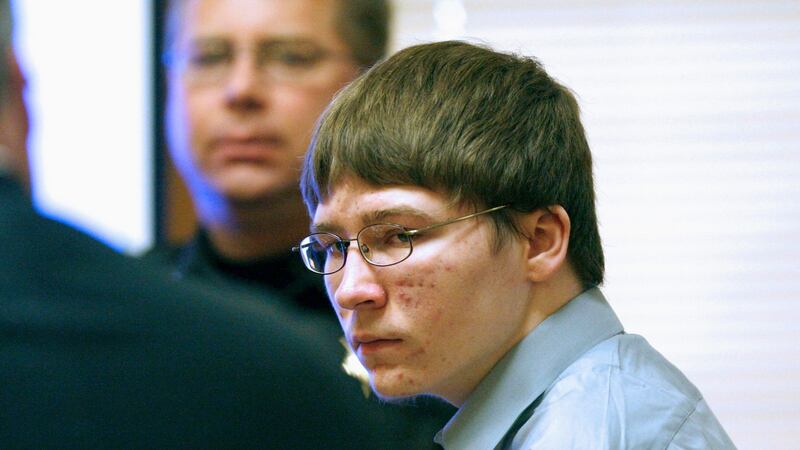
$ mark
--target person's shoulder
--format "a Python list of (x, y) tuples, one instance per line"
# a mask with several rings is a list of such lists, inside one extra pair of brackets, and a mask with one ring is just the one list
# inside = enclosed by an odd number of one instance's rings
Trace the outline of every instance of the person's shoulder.
[[(13, 271), (16, 275), (24, 278), (28, 275), (35, 278), (37, 274), (46, 274), (50, 286), (55, 286), (57, 281), (66, 280), (71, 283), (82, 279), (87, 280), (96, 274), (98, 280), (108, 273), (113, 272), (115, 267), (126, 262), (130, 259), (79, 229), (38, 213), (25, 193), (17, 187), (0, 184), (0, 247), (4, 250), (0, 254), (5, 270)], [(20, 283), (21, 289), (26, 283)]]
[(187, 242), (178, 244), (172, 243), (159, 243), (151, 247), (139, 256), (140, 259), (146, 262), (151, 263), (172, 265), (175, 263), (191, 244), (191, 242)]
[(619, 340), (620, 384), (627, 396), (630, 411), (627, 416), (628, 429), (635, 431), (637, 436), (655, 435), (663, 436), (665, 447), (672, 448), (714, 448), (727, 449), (735, 447), (711, 410), (697, 387), (686, 377), (684, 373), (653, 347), (641, 336), (629, 334), (621, 336)]
[[(684, 418), (693, 411), (697, 403), (702, 399), (702, 395), (680, 370), (655, 349), (641, 336), (633, 334), (619, 334), (600, 343), (585, 354), (561, 375), (566, 379), (571, 377), (587, 386), (594, 387), (601, 393), (606, 391), (610, 401), (615, 395), (624, 400), (630, 417), (640, 417), (638, 411), (645, 415), (650, 411), (667, 409)], [(606, 390), (603, 386), (609, 386)]]
[(612, 379), (624, 386), (635, 386), (668, 394), (676, 400), (683, 400), (688, 404), (694, 405), (701, 397), (699, 390), (691, 383), (681, 371), (648, 343), (646, 339), (639, 335), (622, 333), (598, 343), (564, 370), (557, 381), (568, 379), (578, 379), (585, 383), (596, 382), (605, 383)]
[(702, 400), (700, 393), (679, 370), (648, 344), (643, 337), (621, 333), (598, 344), (570, 365), (547, 390), (542, 402), (531, 419), (520, 431), (521, 440), (538, 448), (548, 448), (548, 444), (569, 448), (594, 447), (599, 436), (613, 448), (624, 441), (628, 444), (638, 443), (646, 447), (655, 446), (665, 448), (676, 433)]
[(649, 344), (644, 337), (633, 334), (624, 334), (617, 337), (617, 354), (619, 371), (627, 383), (644, 386), (653, 391), (661, 392), (673, 399), (675, 403), (683, 405), (687, 413), (691, 412), (696, 404), (702, 397), (701, 393), (675, 365)]

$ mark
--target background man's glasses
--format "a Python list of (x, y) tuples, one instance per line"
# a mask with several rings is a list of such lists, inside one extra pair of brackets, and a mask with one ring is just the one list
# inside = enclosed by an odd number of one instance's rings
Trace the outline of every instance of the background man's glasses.
[(167, 53), (164, 58), (166, 63), (180, 69), (188, 82), (198, 85), (213, 86), (223, 84), (229, 79), (239, 58), (250, 58), (258, 81), (263, 83), (268, 81), (295, 84), (311, 84), (324, 81), (330, 74), (324, 69), (327, 64), (338, 61), (353, 61), (350, 55), (334, 52), (307, 41), (272, 41), (259, 43), (253, 47), (239, 47), (224, 39), (208, 39), (196, 43), (186, 50)]
[(429, 230), (500, 210), (510, 205), (503, 205), (492, 208), (417, 229), (408, 229), (398, 224), (375, 224), (364, 227), (353, 239), (344, 239), (334, 233), (324, 232), (313, 233), (302, 240), (298, 246), (293, 248), (292, 252), (299, 252), (307, 268), (313, 272), (324, 275), (328, 275), (337, 272), (343, 268), (346, 262), (347, 250), (352, 242), (356, 242), (360, 253), (368, 263), (379, 267), (388, 266), (400, 263), (409, 257), (413, 250), (412, 237)]

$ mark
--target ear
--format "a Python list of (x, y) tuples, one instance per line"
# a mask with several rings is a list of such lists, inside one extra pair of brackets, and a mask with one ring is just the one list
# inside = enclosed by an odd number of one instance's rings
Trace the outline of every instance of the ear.
[(561, 205), (553, 205), (546, 208), (542, 208), (524, 215), (520, 218), (518, 223), (528, 241), (527, 262), (527, 269), (528, 277), (531, 281), (538, 282), (546, 281), (553, 277), (566, 262), (571, 226), (569, 215)]

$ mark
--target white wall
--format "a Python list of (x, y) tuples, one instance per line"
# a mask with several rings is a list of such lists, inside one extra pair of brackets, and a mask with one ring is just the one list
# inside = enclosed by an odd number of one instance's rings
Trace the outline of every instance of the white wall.
[(398, 0), (395, 48), (432, 39), (465, 37), (540, 58), (550, 73), (576, 91), (595, 159), (599, 214), (607, 261), (606, 293), (629, 332), (642, 334), (696, 383), (735, 442), (742, 449), (796, 449), (800, 440), (800, 101), (800, 1), (770, 1), (677, 0), (665, 1), (618, 0), (599, 2), (583, 0)]
[(118, 249), (137, 252), (149, 246), (153, 239), (151, 144), (150, 40), (151, 36), (148, 2), (137, 1), (79, 0), (61, 1), (15, 0), (17, 50), (27, 72), (29, 85), (27, 98), (32, 118), (31, 146), (35, 200), (42, 210), (89, 231)]

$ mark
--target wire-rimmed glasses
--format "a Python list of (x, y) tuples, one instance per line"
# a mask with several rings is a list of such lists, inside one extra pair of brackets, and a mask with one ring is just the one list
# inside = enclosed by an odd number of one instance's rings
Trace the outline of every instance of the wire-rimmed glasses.
[(334, 51), (311, 42), (297, 40), (260, 42), (253, 46), (238, 46), (224, 39), (203, 39), (185, 49), (169, 51), (162, 56), (165, 62), (180, 69), (188, 81), (196, 85), (209, 86), (216, 86), (226, 82), (230, 78), (238, 58), (251, 58), (258, 81), (263, 83), (268, 81), (295, 84), (317, 84), (328, 80), (331, 75), (330, 71), (325, 69), (325, 64), (334, 61), (354, 61), (349, 54)]
[(292, 252), (298, 252), (307, 268), (313, 272), (324, 275), (336, 273), (345, 266), (347, 255), (347, 250), (352, 242), (356, 242), (360, 253), (369, 264), (381, 267), (395, 265), (407, 259), (413, 251), (413, 237), (430, 230), (485, 214), (494, 212), (510, 206), (502, 205), (417, 229), (409, 229), (397, 224), (384, 223), (368, 225), (360, 230), (354, 239), (345, 239), (333, 233), (327, 232), (319, 232), (311, 234), (302, 240), (298, 246), (292, 248)]

